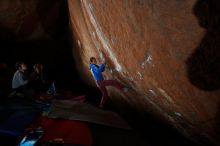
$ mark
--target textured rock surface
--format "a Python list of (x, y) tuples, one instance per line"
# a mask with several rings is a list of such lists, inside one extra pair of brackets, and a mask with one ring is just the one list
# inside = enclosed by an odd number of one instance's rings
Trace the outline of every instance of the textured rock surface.
[(108, 67), (106, 74), (109, 78), (114, 78), (131, 87), (137, 94), (136, 96), (117, 96), (117, 92), (113, 91), (112, 99), (123, 101), (128, 105), (140, 110), (147, 112), (150, 110), (158, 114), (184, 134), (194, 139), (199, 139), (208, 140), (214, 143), (218, 143), (219, 133), (219, 94), (220, 81), (219, 78), (219, 52), (217, 49), (219, 45), (219, 32), (217, 26), (219, 26), (219, 3), (217, 0), (205, 1), (198, 1), (194, 0), (184, 1), (170, 0), (169, 2), (164, 0), (98, 0), (68, 0), (70, 15), (71, 27), (74, 37), (74, 43), (78, 45), (78, 49), (74, 50), (74, 56), (82, 76), (87, 83), (94, 83), (88, 69), (88, 64), (90, 56), (96, 56), (100, 62), (105, 57)]
[(6, 40), (13, 39), (17, 41), (42, 39), (50, 39), (54, 37), (59, 31), (59, 25), (60, 25), (59, 21), (63, 21), (59, 18), (60, 11), (60, 7), (63, 3), (63, 1), (59, 0), (49, 0), (46, 2), (42, 0), (30, 0), (26, 1), (20, 0), (15, 0), (11, 1), (3, 0), (4, 1), (0, 1), (0, 30), (1, 32), (0, 37), (1, 41)]

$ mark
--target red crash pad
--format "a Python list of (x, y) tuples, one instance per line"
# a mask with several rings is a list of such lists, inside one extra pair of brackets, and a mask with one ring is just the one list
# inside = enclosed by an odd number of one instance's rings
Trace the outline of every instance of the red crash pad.
[(40, 143), (42, 143), (54, 141), (61, 141), (62, 143), (69, 144), (77, 144), (87, 146), (91, 146), (93, 141), (92, 140), (92, 135), (87, 123), (83, 122), (70, 120), (58, 119), (52, 119), (45, 117), (41, 117), (33, 123), (31, 127), (32, 128), (36, 128), (41, 127), (44, 132), (44, 134), (40, 140)]

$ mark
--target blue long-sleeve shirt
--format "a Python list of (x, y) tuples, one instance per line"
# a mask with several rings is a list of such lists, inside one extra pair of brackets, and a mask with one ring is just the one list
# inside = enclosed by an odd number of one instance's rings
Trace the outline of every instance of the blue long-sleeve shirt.
[(105, 68), (105, 64), (101, 64), (100, 68), (98, 65), (94, 64), (90, 64), (90, 70), (94, 78), (94, 80), (99, 81), (99, 80), (103, 80), (102, 72), (104, 72)]

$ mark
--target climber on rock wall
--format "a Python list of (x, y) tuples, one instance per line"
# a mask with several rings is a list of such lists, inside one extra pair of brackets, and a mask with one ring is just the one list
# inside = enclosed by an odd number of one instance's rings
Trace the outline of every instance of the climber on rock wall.
[(101, 108), (103, 108), (108, 98), (108, 94), (107, 91), (106, 86), (112, 86), (118, 89), (122, 92), (127, 92), (128, 90), (128, 88), (124, 87), (122, 84), (115, 80), (107, 80), (103, 78), (102, 72), (106, 71), (105, 70), (105, 65), (106, 67), (105, 61), (99, 66), (97, 65), (97, 61), (95, 57), (91, 57), (90, 60), (90, 70), (93, 76), (93, 77), (96, 82), (97, 87), (101, 90), (102, 94), (102, 98), (99, 106)]

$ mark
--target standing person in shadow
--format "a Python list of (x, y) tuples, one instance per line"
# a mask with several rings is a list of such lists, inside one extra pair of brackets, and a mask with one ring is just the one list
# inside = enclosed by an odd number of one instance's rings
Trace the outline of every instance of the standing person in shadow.
[(105, 80), (103, 77), (102, 72), (106, 71), (105, 70), (105, 62), (104, 62), (99, 66), (98, 67), (96, 59), (95, 57), (91, 57), (90, 60), (90, 70), (92, 74), (94, 79), (96, 82), (97, 87), (101, 90), (102, 94), (102, 98), (99, 106), (101, 108), (103, 108), (108, 98), (109, 98), (108, 95), (107, 91), (106, 86), (112, 86), (116, 88), (122, 92), (127, 92), (128, 90), (128, 88), (124, 87), (122, 84), (115, 80)]

